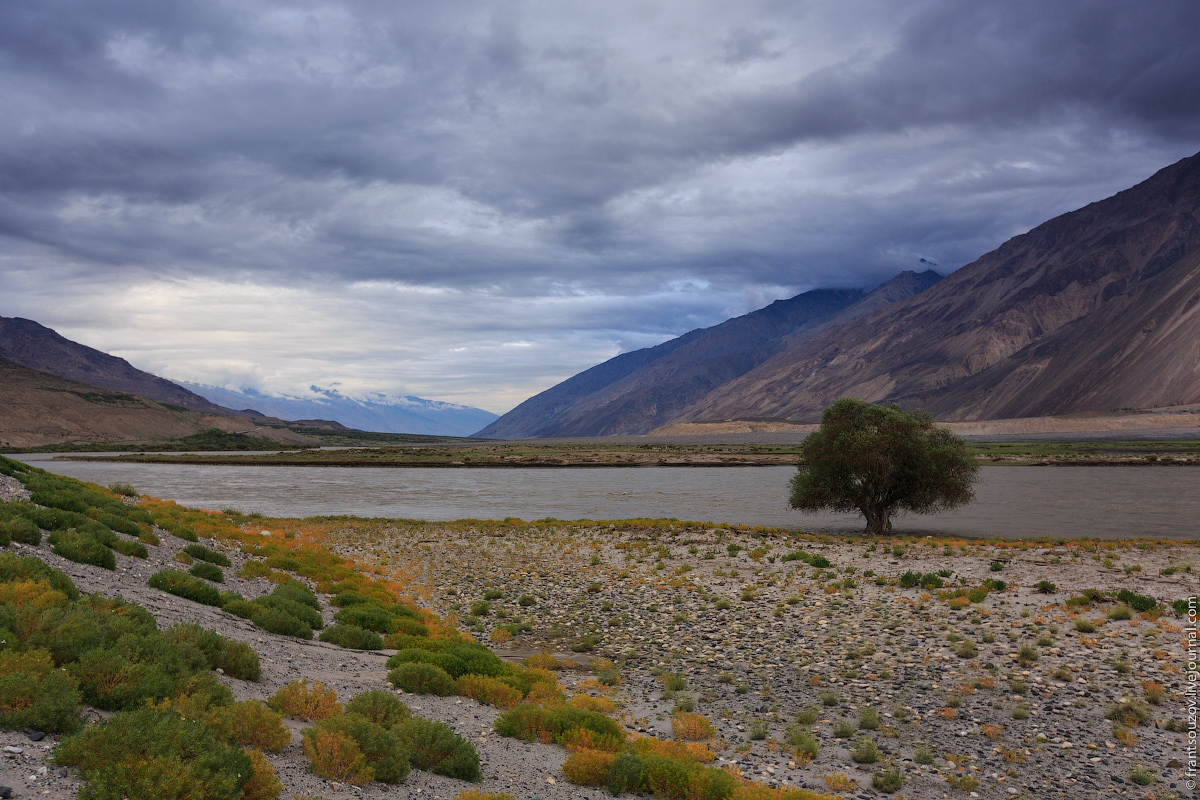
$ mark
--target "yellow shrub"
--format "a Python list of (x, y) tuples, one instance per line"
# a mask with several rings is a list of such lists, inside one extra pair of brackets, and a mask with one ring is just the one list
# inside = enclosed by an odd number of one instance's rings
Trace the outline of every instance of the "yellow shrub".
[(605, 697), (594, 697), (583, 694), (572, 696), (569, 702), (572, 706), (586, 710), (607, 714), (612, 713), (616, 708), (615, 702)]
[(456, 685), (456, 690), (459, 695), (469, 697), (487, 705), (507, 709), (516, 705), (523, 699), (520, 691), (498, 679), (478, 675), (468, 674), (459, 678)]
[(850, 778), (843, 773), (838, 773), (833, 775), (822, 776), (824, 781), (832, 790), (839, 792), (847, 792), (858, 788), (858, 784), (856, 780)]
[(561, 669), (561, 663), (553, 656), (547, 653), (539, 653), (528, 657), (523, 661), (526, 667), (548, 670), (554, 670)]
[(50, 584), (44, 580), (27, 580), (9, 583), (0, 583), (0, 605), (11, 603), (19, 609), (27, 607), (37, 611), (42, 611), (50, 607), (63, 606), (67, 604), (67, 597), (62, 593), (51, 588)]
[(699, 714), (683, 712), (677, 712), (672, 717), (672, 731), (676, 738), (682, 740), (701, 741), (711, 739), (715, 732), (715, 728), (707, 718)]
[(497, 643), (502, 643), (510, 641), (513, 637), (513, 634), (508, 630), (504, 628), (494, 628), (489, 637), (492, 642)]

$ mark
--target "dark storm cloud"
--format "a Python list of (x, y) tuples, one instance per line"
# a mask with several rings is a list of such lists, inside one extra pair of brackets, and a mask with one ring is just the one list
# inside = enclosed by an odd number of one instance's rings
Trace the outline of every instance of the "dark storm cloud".
[[(12, 298), (0, 313), (25, 313), (51, 325), (70, 308), (75, 324), (104, 344), (97, 279), (113, 290), (158, 281), (157, 304), (224, 296), (219, 286), (288, 287), (370, 314), (422, 315), (356, 295), (358, 285), (395, 285), (407, 304), (422, 291), (452, 302), (458, 312), (421, 319), (423, 342), (485, 351), (473, 380), (518, 397), (633, 344), (648, 343), (817, 285), (869, 285), (927, 258), (953, 269), (1045, 218), (1118, 191), (1197, 149), (1200, 141), (1200, 5), (1187, 0), (1136, 6), (1126, 2), (798, 2), (451, 3), (132, 1), (99, 4), (63, 1), (0, 4), (0, 286)], [(423, 360), (420, 374), (403, 372), (413, 356), (396, 357), (400, 379), (437, 395), (446, 377)], [(518, 378), (495, 367), (494, 347), (533, 347)], [(218, 380), (220, 369), (184, 375), (195, 354), (178, 357), (177, 377)], [(58, 286), (58, 303), (31, 289), (35, 273)], [(281, 342), (261, 350), (260, 362), (290, 358)], [(215, 308), (208, 316), (236, 328), (241, 315)], [(410, 336), (401, 321), (387, 336)]]

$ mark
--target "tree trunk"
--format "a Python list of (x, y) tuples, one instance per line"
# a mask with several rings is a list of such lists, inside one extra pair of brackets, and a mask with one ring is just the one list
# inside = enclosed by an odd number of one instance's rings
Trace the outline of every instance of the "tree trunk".
[(866, 528), (864, 534), (868, 536), (885, 536), (892, 534), (892, 525), (889, 512), (885, 509), (867, 508), (863, 508), (862, 512), (866, 518)]

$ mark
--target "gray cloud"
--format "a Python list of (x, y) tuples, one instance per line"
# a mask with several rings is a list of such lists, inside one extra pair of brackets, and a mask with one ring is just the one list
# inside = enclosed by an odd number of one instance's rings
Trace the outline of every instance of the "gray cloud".
[[(1120, 190), (1196, 149), (1200, 136), (1200, 6), (1186, 0), (1136, 7), (1125, 2), (895, 3), (561, 3), (193, 2), (0, 4), (0, 281), (0, 313), (27, 315), (179, 378), (282, 389), (322, 381), (478, 403), (497, 411), (594, 362), (818, 285), (867, 286), (927, 258), (954, 269), (1041, 220)], [(248, 322), (242, 298), (252, 298), (268, 328)]]

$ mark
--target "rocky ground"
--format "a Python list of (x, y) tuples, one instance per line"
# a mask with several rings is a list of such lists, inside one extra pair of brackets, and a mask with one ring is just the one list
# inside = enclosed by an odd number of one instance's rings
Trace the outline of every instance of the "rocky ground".
[[(494, 647), (500, 654), (550, 651), (580, 659), (599, 654), (617, 661), (623, 680), (615, 696), (628, 729), (670, 739), (672, 712), (692, 709), (715, 722), (717, 760), (769, 784), (829, 790), (825, 776), (843, 775), (858, 784), (847, 792), (873, 795), (871, 775), (886, 762), (902, 767), (904, 797), (1126, 797), (1191, 795), (1181, 776), (1186, 720), (1183, 621), (1173, 615), (1125, 615), (1113, 602), (1068, 608), (1064, 601), (1086, 589), (1133, 591), (1166, 602), (1196, 594), (1200, 551), (1195, 543), (1101, 542), (1018, 543), (924, 538), (906, 541), (793, 537), (713, 528), (599, 528), (561, 523), (505, 526), (377, 523), (340, 529), (326, 540), (365, 563), (387, 566), (438, 611), (455, 614), (482, 639), (508, 639), (501, 626), (518, 621), (532, 629)], [(947, 588), (1001, 578), (1008, 587), (956, 610), (934, 591), (896, 586), (896, 579), (907, 571), (944, 573)], [(1148, 713), (1141, 725), (1118, 727), (1105, 714), (1122, 701), (1137, 701)], [(818, 756), (805, 766), (787, 741), (799, 731), (812, 732), (821, 745)], [(862, 736), (876, 743), (878, 761), (856, 764), (851, 751)], [(822, 568), (783, 557), (800, 549), (831, 564)], [(1055, 583), (1053, 594), (1034, 588), (1040, 580)], [(477, 603), (498, 592), (486, 612)]]
[[(611, 695), (629, 732), (672, 738), (672, 713), (687, 709), (713, 720), (717, 761), (765, 783), (841, 791), (843, 796), (874, 797), (871, 776), (887, 762), (902, 769), (904, 798), (981, 797), (1191, 797), (1182, 777), (1186, 720), (1183, 621), (1171, 614), (1123, 616), (1114, 603), (1097, 603), (1078, 616), (1096, 627), (1084, 634), (1064, 601), (1086, 589), (1128, 589), (1166, 602), (1196, 594), (1200, 550), (1194, 542), (1012, 543), (926, 539), (907, 541), (817, 538), (664, 523), (599, 527), (565, 523), (413, 523), (382, 520), (315, 522), (257, 520), (253, 530), (311, 536), (408, 586), (415, 600), (458, 621), (510, 660), (548, 651), (567, 663), (560, 680), (570, 689)], [(360, 653), (269, 634), (232, 615), (151, 589), (145, 583), (187, 543), (165, 534), (147, 561), (119, 556), (116, 572), (65, 561), (42, 547), (12, 546), (66, 571), (82, 590), (121, 596), (154, 612), (162, 627), (188, 619), (254, 646), (263, 661), (263, 677), (257, 684), (225, 679), (239, 698), (268, 698), (286, 682), (303, 677), (334, 687), (341, 700), (385, 685), (385, 653)], [(571, 786), (562, 776), (563, 749), (500, 738), (491, 731), (496, 711), (467, 699), (403, 696), (415, 713), (446, 722), (474, 743), (481, 753), (485, 791), (508, 791), (518, 798), (601, 797), (608, 793)], [(283, 798), (454, 797), (468, 784), (416, 771), (401, 787), (337, 785), (308, 773), (296, 723), (292, 743), (271, 760), (285, 786)], [(56, 736), (35, 743), (21, 732), (1, 732), (0, 756), (0, 782), (21, 797), (74, 798), (80, 783), (47, 761)], [(935, 592), (896, 586), (894, 580), (907, 572), (948, 571), (947, 584), (975, 587), (988, 578), (1003, 579), (1009, 587), (956, 610)], [(1140, 725), (1118, 727), (1104, 715), (1122, 700), (1145, 702), (1159, 684), (1163, 695)], [(228, 554), (227, 587), (249, 597), (270, 591), (270, 583), (235, 576), (246, 555), (207, 541)], [(596, 683), (589, 668), (598, 656), (615, 661), (621, 681), (614, 691)], [(812, 734), (820, 750), (808, 764), (790, 743), (802, 732)], [(863, 736), (874, 742), (879, 760), (857, 764), (851, 750)], [(801, 550), (827, 567), (784, 558)], [(18, 489), (0, 481), (0, 498), (13, 499)], [(1056, 583), (1053, 594), (1033, 588), (1040, 580)]]

